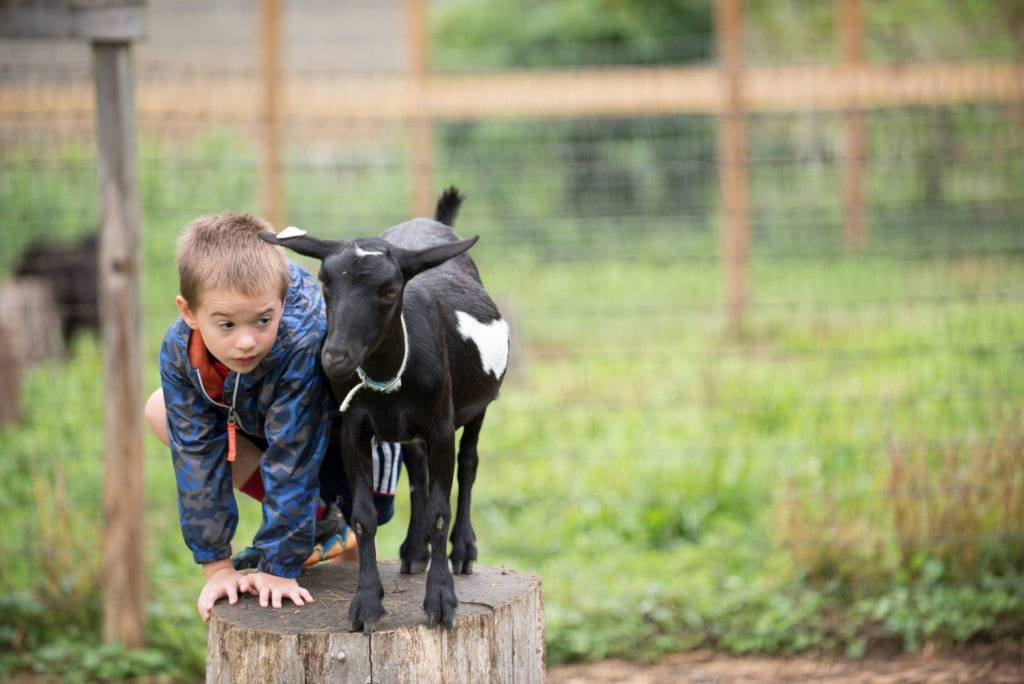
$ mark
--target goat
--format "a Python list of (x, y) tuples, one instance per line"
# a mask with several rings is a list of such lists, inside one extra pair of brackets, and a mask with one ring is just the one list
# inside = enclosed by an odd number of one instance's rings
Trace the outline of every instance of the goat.
[(35, 240), (28, 245), (15, 267), (16, 277), (37, 277), (43, 279), (52, 289), (61, 317), (61, 331), (65, 344), (69, 343), (76, 331), (90, 329), (95, 331), (99, 330), (97, 237), (95, 233), (87, 235), (71, 246), (61, 246), (42, 239)]
[(402, 573), (421, 571), (429, 559), (424, 609), (429, 627), (442, 622), (452, 629), (457, 606), (452, 573), (445, 555), (451, 512), (450, 498), (456, 461), (455, 431), (463, 428), (458, 451), (459, 496), (455, 520), (451, 527), (451, 562), (456, 574), (471, 574), (477, 551), (469, 508), (478, 462), (477, 443), (488, 405), (497, 397), (508, 362), (509, 328), (483, 287), (476, 265), (466, 252), (480, 236), (461, 241), (451, 227), (464, 198), (452, 186), (439, 197), (434, 220), (420, 217), (389, 228), (376, 237), (347, 240), (321, 240), (294, 228), (260, 234), (264, 240), (321, 260), (319, 275), (326, 305), (328, 327), (321, 353), (322, 365), (336, 397), (343, 397), (340, 436), (345, 469), (353, 492), (352, 524), (359, 549), (359, 577), (349, 614), (351, 630), (369, 632), (385, 611), (375, 549), (376, 522), (372, 500), (370, 438), (403, 443), (410, 483), (412, 509), (407, 537), (400, 549)]

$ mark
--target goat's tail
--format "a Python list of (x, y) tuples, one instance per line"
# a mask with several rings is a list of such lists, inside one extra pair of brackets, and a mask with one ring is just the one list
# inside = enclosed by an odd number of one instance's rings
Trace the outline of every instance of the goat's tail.
[(462, 202), (466, 197), (460, 194), (454, 185), (443, 192), (437, 203), (435, 213), (435, 220), (449, 226), (453, 226)]

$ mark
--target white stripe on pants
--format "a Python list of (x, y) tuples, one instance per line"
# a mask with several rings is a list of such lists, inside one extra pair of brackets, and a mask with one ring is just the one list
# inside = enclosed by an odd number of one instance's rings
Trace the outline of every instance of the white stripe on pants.
[(397, 443), (379, 442), (374, 436), (371, 440), (371, 448), (373, 464), (373, 474), (374, 490), (376, 494), (395, 495), (397, 487), (401, 455), (401, 445)]

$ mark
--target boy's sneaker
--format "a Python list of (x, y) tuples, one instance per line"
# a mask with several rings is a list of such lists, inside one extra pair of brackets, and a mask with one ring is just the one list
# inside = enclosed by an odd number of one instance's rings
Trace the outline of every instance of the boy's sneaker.
[(324, 514), (322, 518), (316, 521), (315, 538), (315, 544), (322, 544), (328, 540), (333, 535), (342, 533), (348, 526), (340, 507), (337, 503), (333, 503), (326, 505), (321, 498), (321, 503), (325, 508)]
[(248, 569), (253, 569), (257, 568), (259, 560), (259, 554), (256, 549), (250, 546), (245, 548), (234, 554), (231, 558), (233, 567), (237, 571)]
[(356, 538), (353, 531), (346, 526), (342, 533), (332, 535), (322, 543), (317, 543), (314, 547), (313, 552), (308, 559), (304, 562), (303, 567), (307, 567), (323, 561), (327, 561), (340, 556), (356, 547)]
[(327, 506), (323, 517), (316, 521), (315, 544), (313, 552), (303, 565), (305, 567), (340, 556), (347, 551), (356, 548), (356, 537), (347, 522), (337, 503), (332, 503)]
[[(355, 550), (356, 544), (356, 538), (353, 531), (346, 525), (342, 532), (329, 535), (326, 539), (317, 542), (311, 554), (303, 564), (305, 567), (340, 556), (347, 551)], [(234, 554), (231, 558), (233, 568), (238, 571), (257, 569), (259, 561), (259, 553), (252, 547), (247, 547)]]
[[(356, 546), (356, 537), (348, 525), (337, 503), (333, 503), (328, 506), (323, 518), (316, 521), (315, 542), (313, 551), (302, 566), (307, 567), (316, 563), (337, 557), (348, 551), (353, 550)], [(232, 565), (236, 571), (257, 568), (259, 561), (259, 554), (252, 546), (242, 549), (231, 557)]]

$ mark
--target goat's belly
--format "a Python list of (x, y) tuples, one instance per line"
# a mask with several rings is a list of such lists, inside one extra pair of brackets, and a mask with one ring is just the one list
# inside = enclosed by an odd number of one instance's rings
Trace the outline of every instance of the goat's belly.
[(456, 411), (454, 423), (456, 429), (461, 427), (481, 414), (493, 399), (493, 397), (488, 400), (466, 406), (462, 406)]

